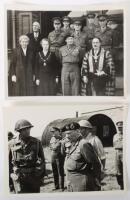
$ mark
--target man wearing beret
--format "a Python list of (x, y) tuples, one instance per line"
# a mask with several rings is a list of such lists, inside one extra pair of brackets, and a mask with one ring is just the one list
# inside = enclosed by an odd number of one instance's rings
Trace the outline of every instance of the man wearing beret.
[(95, 22), (95, 13), (88, 13), (87, 16), (87, 21), (88, 23), (86, 24), (88, 25), (83, 28), (83, 32), (85, 32), (88, 37), (90, 45), (91, 47), (91, 42), (95, 35), (95, 31), (98, 26), (96, 26), (94, 22)]
[(90, 49), (89, 42), (87, 34), (81, 31), (82, 27), (82, 21), (77, 19), (77, 20), (74, 21), (74, 30), (72, 34), (74, 38), (74, 41), (75, 45), (81, 48), (82, 48), (82, 49), (85, 54), (85, 51)]
[(114, 32), (107, 26), (107, 22), (108, 16), (104, 14), (100, 15), (98, 15), (99, 26), (100, 27), (96, 29), (95, 32), (95, 37), (97, 37), (101, 39), (102, 45), (104, 49), (109, 50), (112, 48), (113, 44), (113, 36), (112, 32)]
[(123, 121), (119, 121), (116, 123), (118, 131), (114, 136), (113, 139), (113, 145), (115, 149), (116, 153), (115, 166), (116, 164), (116, 175), (117, 181), (120, 187), (120, 189), (124, 189), (123, 176)]
[(64, 158), (62, 154), (61, 153), (61, 139), (62, 139), (60, 134), (60, 130), (56, 127), (52, 127), (50, 131), (52, 134), (52, 136), (50, 142), (51, 156), (52, 172), (53, 170), (54, 182), (55, 188), (52, 190), (56, 190), (61, 189), (59, 190), (64, 191)]
[(62, 88), (62, 92), (64, 96), (75, 96), (79, 95), (80, 91), (80, 70), (81, 62), (83, 57), (82, 56), (82, 49), (74, 44), (74, 40), (73, 36), (66, 36), (66, 45), (60, 48), (59, 53), (59, 58), (62, 64), (61, 77)]
[(80, 125), (77, 123), (73, 122), (68, 125), (69, 129), (65, 130), (66, 135), (67, 133), (72, 145), (71, 146), (70, 150), (66, 158), (65, 165), (66, 170), (67, 174), (67, 188), (69, 192), (89, 191), (94, 191), (99, 190), (97, 176), (100, 175), (100, 164), (98, 159), (94, 151), (92, 146), (85, 140), (86, 134), (85, 135), (80, 132)]

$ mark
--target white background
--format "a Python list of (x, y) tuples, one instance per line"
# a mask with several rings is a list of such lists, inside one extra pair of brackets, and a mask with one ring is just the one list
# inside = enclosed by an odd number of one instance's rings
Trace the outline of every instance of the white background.
[[(17, 199), (22, 198), (22, 200), (30, 199), (34, 200), (35, 199), (47, 199), (47, 197), (44, 197), (44, 194), (37, 196), (34, 195), (30, 196), (31, 195), (18, 196), (12, 195), (14, 196), (7, 196), (7, 194), (3, 194), (4, 184), (4, 131), (3, 126), (2, 107), (6, 104), (11, 102), (5, 102), (5, 95), (4, 86), (5, 88), (4, 81), (5, 83), (4, 76), (4, 71), (5, 67), (4, 63), (5, 57), (4, 40), (6, 33), (4, 32), (6, 23), (5, 24), (4, 17), (4, 4), (7, 3), (28, 3), (39, 4), (54, 5), (52, 4), (59, 5), (65, 5), (67, 9), (67, 5), (73, 5), (71, 4), (77, 5), (98, 4), (109, 4), (114, 3), (117, 5), (117, 9), (119, 4), (119, 3), (123, 3), (127, 4), (126, 15), (126, 33), (125, 44), (126, 56), (125, 60), (126, 60), (127, 75), (126, 80), (129, 80), (126, 82), (127, 86), (130, 85), (130, 63), (129, 59), (130, 53), (130, 0), (125, 1), (113, 0), (70, 0), (18, 0), (0, 0), (0, 199), (4, 200), (13, 199)], [(63, 200), (67, 198), (68, 199), (73, 199), (77, 200), (83, 198), (81, 199), (86, 199), (86, 198), (94, 200), (111, 199), (130, 199), (130, 184), (128, 183), (128, 190), (125, 194), (115, 193), (114, 194), (102, 193), (98, 195), (89, 195), (87, 194), (81, 197), (80, 195), (71, 196), (65, 195), (65, 193), (61, 196), (56, 196), (48, 197), (48, 198), (57, 200), (61, 199)], [(126, 136), (126, 148), (127, 152), (126, 156), (126, 160), (128, 176), (128, 181), (129, 183), (130, 177), (130, 155), (129, 157), (130, 149), (130, 109), (128, 113)], [(37, 104), (41, 105), (45, 103), (41, 100), (38, 102), (34, 101), (29, 102), (24, 102), (22, 103), (27, 103), (29, 105)], [(123, 100), (122, 98), (121, 102), (128, 103), (130, 99), (129, 97)], [(128, 94), (130, 94), (130, 87), (128, 87)], [(99, 102), (103, 99), (97, 99), (96, 102)], [(76, 99), (71, 98), (72, 103)], [(83, 100), (77, 98), (77, 101), (81, 101)], [(55, 98), (55, 102), (59, 99)], [(67, 100), (64, 97), (63, 101)], [(110, 99), (109, 97), (109, 101), (110, 103)], [(116, 101), (115, 99), (112, 101)], [(13, 104), (16, 102), (12, 102)], [(106, 101), (106, 99), (103, 100)], [(87, 99), (86, 102), (87, 104)]]

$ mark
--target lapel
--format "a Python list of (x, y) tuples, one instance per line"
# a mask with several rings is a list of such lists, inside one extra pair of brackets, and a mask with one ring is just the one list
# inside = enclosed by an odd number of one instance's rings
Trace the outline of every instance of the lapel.
[(79, 141), (77, 141), (75, 145), (71, 147), (69, 154), (70, 155), (74, 152), (79, 144)]

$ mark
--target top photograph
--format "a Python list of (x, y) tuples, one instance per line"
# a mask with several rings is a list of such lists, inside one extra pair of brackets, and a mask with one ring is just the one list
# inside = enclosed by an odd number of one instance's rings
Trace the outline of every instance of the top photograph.
[(7, 88), (7, 97), (46, 96), (124, 96), (124, 77), (124, 9), (106, 10), (89, 10), (83, 11), (79, 9), (79, 11), (74, 11), (70, 10), (66, 11), (44, 11), (10, 10), (6, 10), (7, 22), (7, 68), (6, 72)]

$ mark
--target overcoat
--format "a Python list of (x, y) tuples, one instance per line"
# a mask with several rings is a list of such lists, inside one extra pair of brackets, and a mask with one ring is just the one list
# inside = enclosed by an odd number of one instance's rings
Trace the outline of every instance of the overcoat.
[[(9, 77), (9, 84), (12, 84), (10, 85), (9, 86), (9, 94), (12, 96), (32, 96), (33, 94), (33, 53), (27, 48), (26, 56), (25, 56), (21, 47), (17, 48), (19, 49), (14, 49), (12, 55), (11, 64), (10, 62)], [(11, 81), (11, 77), (14, 75), (15, 75), (17, 80), (16, 79), (16, 83), (14, 83)]]

